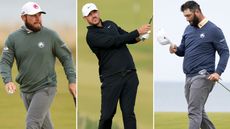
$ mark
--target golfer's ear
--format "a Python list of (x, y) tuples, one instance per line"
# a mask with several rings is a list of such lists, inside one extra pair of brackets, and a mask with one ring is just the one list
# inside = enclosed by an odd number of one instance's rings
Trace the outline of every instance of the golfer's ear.
[(200, 12), (197, 8), (195, 11), (196, 14), (199, 14)]
[(21, 19), (25, 22), (26, 20), (26, 16), (25, 15), (21, 15)]
[(85, 16), (83, 18), (87, 23), (88, 21), (86, 16)]

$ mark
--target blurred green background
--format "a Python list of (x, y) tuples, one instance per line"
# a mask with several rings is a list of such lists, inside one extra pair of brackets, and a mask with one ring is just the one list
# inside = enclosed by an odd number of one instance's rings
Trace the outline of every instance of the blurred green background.
[[(78, 129), (96, 129), (100, 115), (100, 84), (98, 73), (98, 63), (95, 55), (91, 51), (88, 46), (85, 39), (87, 30), (86, 27), (88, 25), (82, 16), (81, 10), (82, 6), (86, 3), (91, 2), (95, 3), (99, 9), (102, 20), (111, 20), (118, 24), (119, 26), (128, 31), (131, 31), (135, 29), (148, 22), (152, 15), (153, 9), (152, 4), (153, 6), (152, 0), (147, 0), (143, 1), (137, 0), (119, 0), (113, 1), (103, 0), (97, 1), (99, 0), (78, 0), (78, 40), (78, 78), (79, 86), (78, 90), (79, 104), (78, 114), (79, 112), (78, 121)], [(138, 129), (153, 129), (153, 52), (152, 35), (151, 38), (145, 42), (133, 45), (128, 45), (135, 62), (140, 82), (137, 97), (135, 109)], [(121, 113), (119, 104), (117, 108), (118, 109), (113, 121), (113, 129), (122, 129), (123, 125)]]

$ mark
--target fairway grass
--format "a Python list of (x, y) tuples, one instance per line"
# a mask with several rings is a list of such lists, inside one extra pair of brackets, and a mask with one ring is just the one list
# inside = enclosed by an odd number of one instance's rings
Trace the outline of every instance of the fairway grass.
[[(187, 113), (185, 112), (156, 112), (155, 115), (155, 128), (153, 129), (187, 129), (188, 127), (188, 120)], [(230, 127), (230, 113), (228, 112), (209, 112), (207, 113), (210, 119), (213, 123), (215, 125), (216, 129), (229, 129)]]
[[(74, 104), (72, 98), (73, 97), (69, 94), (68, 87), (68, 83), (65, 76), (64, 72), (60, 64), (56, 63), (58, 64), (56, 68), (58, 81), (57, 93), (51, 106), (51, 117), (54, 124), (55, 129), (76, 129), (76, 114)], [(25, 129), (26, 110), (23, 104), (23, 102), (20, 96), (19, 91), (19, 87), (17, 87), (17, 92), (12, 95), (7, 94), (5, 91), (3, 83), (2, 84), (2, 80), (0, 84), (1, 85), (0, 92), (0, 119), (1, 123), (0, 125), (0, 129)], [(15, 78), (16, 72), (17, 74), (15, 67), (13, 69), (13, 75)]]

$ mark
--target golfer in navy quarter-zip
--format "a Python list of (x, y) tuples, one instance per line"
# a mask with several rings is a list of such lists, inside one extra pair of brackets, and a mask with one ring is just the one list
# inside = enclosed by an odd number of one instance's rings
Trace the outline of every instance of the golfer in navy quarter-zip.
[(88, 3), (83, 6), (82, 11), (84, 18), (89, 24), (87, 33), (86, 38), (88, 45), (93, 52), (97, 56), (99, 63), (99, 71), (100, 79), (102, 83), (101, 88), (101, 112), (98, 129), (111, 129), (113, 116), (115, 115), (118, 101), (120, 101), (120, 105), (123, 117), (124, 129), (136, 129), (136, 119), (134, 111), (135, 100), (136, 100), (137, 89), (139, 82), (136, 72), (136, 70), (133, 59), (126, 45), (129, 44), (134, 44), (140, 41), (141, 37), (144, 35), (149, 35), (148, 32), (151, 29), (149, 24), (144, 25), (138, 29), (135, 30), (129, 33), (124, 30), (111, 21), (103, 21), (100, 19), (99, 12), (95, 4), (91, 3)]
[(136, 37), (140, 36), (137, 30), (135, 30), (130, 33), (127, 32), (122, 29), (115, 24), (114, 22), (110, 21), (104, 21), (106, 22), (102, 22), (103, 27), (92, 26), (88, 26), (87, 41), (88, 44), (91, 49), (96, 55), (99, 61), (99, 73), (102, 78), (113, 74), (127, 70), (135, 70), (135, 66), (131, 55), (126, 45), (128, 42), (128, 44), (132, 44), (137, 42)]
[[(199, 4), (194, 1), (187, 1), (181, 6), (181, 10), (186, 19), (189, 23), (184, 32), (181, 43), (178, 48), (175, 44), (170, 44), (170, 53), (175, 53), (177, 56), (184, 57), (183, 66), (183, 70), (186, 75), (185, 85), (184, 90), (185, 96), (188, 106), (188, 112), (189, 124), (188, 129), (216, 129), (214, 125), (208, 117), (205, 111), (205, 104), (212, 89), (215, 84), (215, 82), (219, 80), (221, 75), (224, 71), (228, 62), (229, 55), (229, 51), (223, 32), (214, 24), (205, 18), (200, 8)], [(215, 69), (215, 61), (216, 51), (220, 58), (217, 66)], [(201, 70), (207, 70), (209, 74), (205, 75), (200, 73)]]
[[(183, 65), (184, 73), (188, 76), (192, 76), (197, 75), (200, 70), (205, 69), (210, 73), (214, 73), (215, 72), (221, 75), (224, 71), (226, 67), (228, 61), (229, 55), (229, 50), (224, 36), (220, 28), (219, 28), (214, 24), (209, 21), (201, 28), (194, 27), (189, 25), (185, 30), (182, 40), (181, 44), (177, 49), (176, 55), (180, 56), (184, 56), (184, 61)], [(220, 59), (216, 69), (215, 71), (215, 54), (216, 50), (220, 56)]]

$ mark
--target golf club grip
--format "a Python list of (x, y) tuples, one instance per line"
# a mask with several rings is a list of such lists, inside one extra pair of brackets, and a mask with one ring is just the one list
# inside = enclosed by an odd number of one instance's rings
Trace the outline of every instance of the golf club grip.
[(75, 108), (76, 106), (76, 97), (73, 97)]
[(153, 16), (152, 16), (149, 21), (149, 24), (151, 24)]

